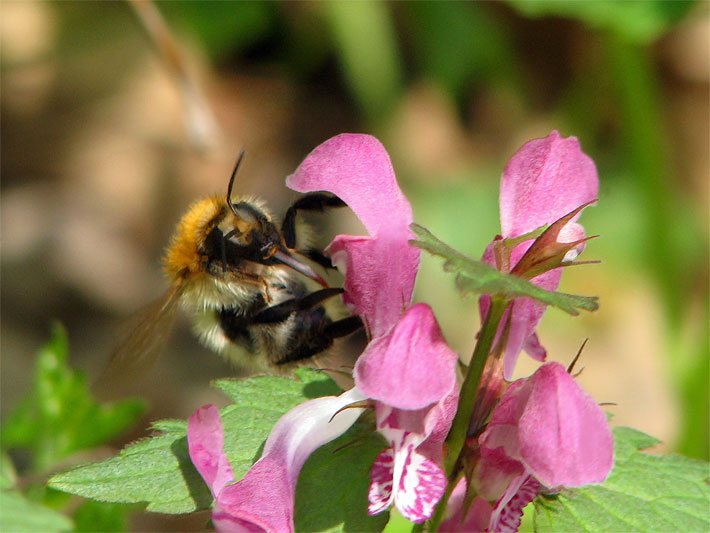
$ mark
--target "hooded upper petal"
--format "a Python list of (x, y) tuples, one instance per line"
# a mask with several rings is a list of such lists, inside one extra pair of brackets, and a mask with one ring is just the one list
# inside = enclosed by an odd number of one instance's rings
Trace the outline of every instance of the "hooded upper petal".
[(418, 267), (419, 255), (408, 243), (410, 234), (408, 229), (395, 236), (370, 238), (338, 235), (325, 251), (331, 256), (333, 262), (345, 275), (343, 301), (363, 320), (371, 338), (381, 337), (390, 331), (410, 302), (415, 279)]
[(413, 236), (408, 226), (413, 222), (411, 207), (398, 185), (388, 154), (380, 142), (372, 136), (360, 134), (342, 134), (328, 140), (312, 151), (294, 173), (287, 178), (287, 186), (300, 192), (328, 191), (342, 199), (362, 221), (370, 237), (337, 236), (327, 250), (334, 263), (345, 270), (345, 300), (364, 321), (372, 337), (382, 336), (395, 324), (401, 313), (411, 300), (414, 283), (419, 264), (420, 251), (407, 243)]
[(328, 191), (340, 198), (353, 210), (372, 236), (378, 235), (391, 226), (409, 226), (412, 222), (411, 206), (399, 188), (390, 159), (383, 145), (373, 136), (362, 134), (340, 134), (326, 141), (314, 149), (286, 181), (288, 187), (299, 192)]
[(435, 404), (450, 393), (455, 383), (455, 368), (457, 356), (447, 344), (430, 307), (425, 304), (416, 304), (408, 309), (395, 326), (388, 334), (372, 340), (356, 363), (354, 374), (357, 387), (364, 395), (395, 408), (410, 410), (420, 409)]
[(364, 409), (356, 408), (340, 410), (364, 398), (355, 388), (336, 397), (324, 397), (308, 401), (292, 409), (279, 420), (268, 438), (261, 458), (255, 463), (242, 480), (234, 484), (226, 484), (228, 480), (221, 465), (228, 464), (223, 448), (223, 432), (216, 407), (203, 408), (190, 418), (188, 429), (188, 445), (191, 458), (205, 480), (211, 487), (216, 499), (213, 515), (213, 521), (218, 531), (255, 530), (286, 532), (293, 531), (293, 516), (294, 494), (299, 472), (309, 455), (319, 447), (343, 434), (357, 419)]
[(493, 449), (502, 447), (510, 458), (520, 461), (532, 475), (547, 487), (565, 486), (574, 487), (603, 481), (611, 470), (613, 463), (613, 441), (604, 413), (589, 395), (582, 390), (561, 364), (553, 362), (542, 365), (530, 378), (520, 379), (512, 384), (495, 410), (490, 423), (480, 440), (482, 446)]
[(513, 237), (527, 233), (560, 218), (582, 204), (588, 203), (598, 197), (598, 178), (596, 168), (592, 159), (582, 152), (577, 137), (562, 138), (557, 131), (552, 131), (546, 138), (530, 140), (516, 152), (507, 165), (502, 176), (500, 194), (500, 212), (502, 233), (503, 237)]
[[(552, 131), (547, 137), (530, 141), (521, 147), (511, 159), (505, 169), (501, 180), (500, 197), (501, 234), (506, 238), (516, 237), (530, 232), (542, 226), (553, 223), (580, 206), (597, 199), (599, 183), (594, 163), (581, 149), (576, 137), (562, 138), (557, 131)], [(545, 360), (546, 352), (535, 334), (535, 330), (545, 311), (545, 306), (529, 298), (520, 298), (515, 300), (509, 312), (510, 322), (504, 360), (504, 375), (506, 379), (511, 379), (520, 351), (524, 349), (537, 360)], [(575, 242), (584, 238), (584, 230), (576, 221), (578, 213), (561, 230), (558, 236), (558, 242)], [(562, 274), (561, 269), (557, 268), (530, 279), (533, 283), (548, 290), (557, 290)], [(530, 247), (533, 241), (527, 241), (520, 244), (512, 251), (507, 265), (498, 265), (505, 271), (510, 271)], [(483, 260), (492, 265), (496, 265), (492, 244), (484, 251)], [(481, 317), (486, 315), (490, 299), (484, 296), (481, 300)], [(569, 252), (568, 260), (573, 260), (585, 246), (581, 244)]]
[(613, 439), (604, 414), (593, 398), (583, 391), (563, 366), (558, 363), (545, 364), (533, 375), (528, 402), (519, 422), (520, 454), (527, 466), (539, 481), (549, 487), (560, 486), (573, 487), (604, 481), (613, 466)]

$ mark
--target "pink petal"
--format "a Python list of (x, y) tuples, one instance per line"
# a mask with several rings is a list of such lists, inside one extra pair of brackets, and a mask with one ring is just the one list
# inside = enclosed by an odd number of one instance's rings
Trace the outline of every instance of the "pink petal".
[(382, 234), (375, 238), (343, 236), (337, 236), (329, 246), (326, 253), (330, 253), (333, 261), (345, 274), (344, 287), (346, 291), (343, 297), (345, 302), (362, 318), (371, 337), (376, 338), (386, 334), (398, 320), (403, 311), (410, 304), (419, 262), (419, 252), (407, 242), (412, 237), (407, 229), (396, 235)]
[(383, 145), (373, 136), (362, 134), (340, 134), (324, 142), (311, 152), (292, 175), (287, 178), (286, 183), (289, 188), (301, 192), (328, 191), (342, 199), (355, 213), (365, 226), (369, 234), (373, 236), (379, 235), (382, 230), (394, 226), (407, 227), (413, 222), (410, 204), (399, 188), (391, 162)]
[(189, 418), (187, 435), (189, 455), (194, 465), (209, 487), (214, 497), (218, 495), (222, 489), (234, 476), (228, 460), (224, 452), (224, 433), (218, 409), (213, 405), (207, 405), (200, 408)]
[(390, 333), (383, 337), (373, 339), (356, 363), (354, 374), (357, 387), (365, 396), (399, 409), (416, 410), (438, 402), (450, 393), (455, 383), (455, 368), (457, 356), (447, 345), (430, 307), (424, 304), (418, 304), (409, 308)]
[[(500, 336), (507, 318), (512, 313), (504, 357), (504, 377), (507, 381), (511, 379), (521, 350), (525, 349), (535, 360), (544, 361), (546, 356), (546, 350), (540, 343), (535, 331), (546, 309), (544, 305), (530, 298), (516, 298), (503, 319), (497, 335)], [(530, 280), (535, 284), (547, 290), (557, 290), (562, 274), (562, 268), (557, 268), (540, 275)], [(515, 265), (531, 245), (533, 241), (528, 241), (517, 246), (511, 253), (511, 267)], [(482, 318), (486, 318), (490, 304), (490, 296), (484, 295), (479, 300), (479, 311)], [(482, 261), (496, 267), (492, 242), (483, 253)], [(577, 229), (583, 232), (578, 224), (572, 223), (573, 228), (565, 233), (571, 242), (578, 239)]]
[(490, 501), (497, 501), (504, 495), (512, 480), (526, 473), (525, 467), (518, 461), (510, 457), (505, 451), (503, 447), (491, 448), (484, 446), (481, 449), (481, 455), (474, 471), (473, 483), (477, 493), (481, 496)]
[(524, 508), (529, 503), (540, 493), (541, 487), (539, 482), (529, 475), (521, 475), (512, 482), (508, 488), (505, 495), (498, 501), (492, 514), (489, 530), (498, 533), (516, 533), (520, 526)]
[(290, 476), (281, 457), (263, 457), (252, 466), (241, 481), (225, 487), (218, 497), (212, 517), (217, 532), (253, 531), (276, 532), (294, 532), (293, 512), (295, 486), (290, 483)]
[(582, 390), (560, 363), (547, 363), (539, 368), (529, 380), (529, 398), (519, 422), (520, 455), (530, 471), (540, 482), (549, 487), (561, 486), (575, 487), (604, 481), (613, 466), (613, 440), (604, 413), (593, 399)]
[(411, 206), (399, 188), (388, 154), (379, 141), (372, 136), (359, 134), (341, 134), (323, 143), (309, 154), (293, 175), (288, 177), (286, 185), (299, 192), (329, 191), (345, 201), (363, 223), (371, 238), (346, 236), (337, 236), (327, 250), (336, 265), (344, 267), (346, 294), (343, 298), (365, 322), (371, 337), (383, 336), (396, 322), (405, 307), (410, 303), (415, 279), (419, 264), (420, 251), (407, 243), (413, 236), (408, 227), (413, 222)]
[(578, 140), (574, 137), (562, 138), (555, 130), (545, 138), (532, 140), (519, 149), (506, 166), (501, 182), (500, 205), (502, 234), (505, 238), (521, 235), (558, 219), (575, 208), (598, 197), (598, 179), (594, 161), (581, 151)]
[(448, 533), (449, 532), (481, 533), (489, 531), (489, 527), (492, 510), (492, 506), (484, 498), (476, 497), (469, 508), (465, 510), (465, 517), (463, 506), (466, 494), (466, 479), (462, 478), (457, 484), (449, 499), (447, 507), (447, 518), (440, 524), (439, 531)]
[[(533, 351), (532, 355), (543, 356), (543, 361), (547, 351), (541, 346), (537, 337), (530, 339), (535, 334), (535, 330), (546, 310), (546, 306), (530, 298), (515, 298), (510, 310), (511, 320), (504, 358), (504, 379), (511, 379), (517, 360), (522, 349), (530, 346)], [(531, 280), (535, 284), (548, 290), (555, 290), (559, 284), (563, 270), (558, 268), (542, 274)]]
[(443, 458), (443, 444), (447, 437), (458, 406), (458, 387), (455, 385), (450, 393), (431, 408), (425, 420), (425, 431), (426, 439), (418, 446), (417, 451), (441, 465)]
[(534, 359), (541, 362), (545, 361), (547, 354), (546, 349), (542, 346), (536, 333), (532, 333), (526, 340), (522, 348)]
[[(341, 409), (364, 398), (355, 388), (335, 397), (324, 397), (308, 401), (295, 407), (278, 421), (266, 442), (262, 456), (252, 467), (240, 482), (226, 486), (217, 493), (213, 520), (218, 531), (259, 530), (285, 532), (293, 531), (293, 516), (294, 494), (299, 472), (309, 455), (319, 447), (343, 434), (357, 419), (364, 409), (358, 408)], [(216, 424), (212, 414), (202, 427), (203, 417), (192, 416), (191, 421), (193, 435), (214, 435), (214, 431), (208, 431)], [(222, 452), (222, 440), (212, 437), (212, 440), (199, 440), (192, 443), (203, 442), (212, 456)], [(200, 471), (207, 480), (215, 468), (211, 466)], [(203, 464), (202, 455), (196, 454)]]

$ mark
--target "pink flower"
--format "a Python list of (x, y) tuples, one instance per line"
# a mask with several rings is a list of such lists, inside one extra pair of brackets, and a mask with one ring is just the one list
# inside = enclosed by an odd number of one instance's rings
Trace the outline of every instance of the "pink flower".
[(604, 481), (613, 466), (613, 441), (604, 413), (589, 395), (582, 390), (562, 365), (551, 361), (543, 365), (530, 377), (518, 380), (510, 386), (495, 409), (489, 424), (479, 439), (480, 459), (475, 469), (473, 483), (478, 495), (489, 501), (496, 502), (491, 518), (490, 531), (516, 531), (522, 508), (543, 490), (554, 491), (564, 487), (576, 487)]
[(304, 463), (313, 451), (341, 435), (357, 420), (363, 409), (355, 408), (339, 410), (363, 398), (353, 389), (337, 397), (329, 396), (308, 401), (291, 410), (278, 421), (267, 440), (261, 457), (251, 468), (242, 480), (232, 484), (234, 477), (224, 450), (224, 432), (217, 408), (211, 405), (200, 408), (190, 418), (188, 424), (188, 446), (191, 460), (209, 487), (215, 499), (212, 517), (216, 530), (222, 532), (243, 531), (290, 532), (294, 530), (293, 515), (294, 496), (298, 475)]
[(366, 398), (374, 400), (378, 428), (391, 446), (376, 459), (371, 472), (370, 513), (379, 512), (394, 503), (406, 517), (419, 522), (429, 518), (447, 483), (440, 466), (443, 444), (456, 408), (457, 393), (455, 378), (456, 354), (447, 346), (431, 309), (423, 304), (409, 306), (419, 263), (419, 250), (409, 245), (412, 216), (410, 205), (398, 187), (388, 155), (377, 139), (366, 135), (345, 134), (332, 138), (315, 149), (286, 182), (292, 188), (300, 192), (330, 191), (345, 201), (363, 222), (370, 236), (337, 236), (327, 250), (335, 263), (345, 271), (344, 300), (364, 321), (371, 340), (355, 366), (355, 388), (337, 397), (318, 398), (296, 407), (279, 420), (266, 443), (263, 454), (240, 482), (228, 484), (233, 475), (223, 451), (223, 432), (216, 409), (205, 406), (190, 419), (187, 435), (191, 459), (213, 492), (216, 501), (212, 518), (218, 531), (255, 530), (293, 532), (293, 503), (297, 477), (306, 458), (317, 448), (347, 431), (363, 409), (338, 410)]
[[(563, 138), (555, 131), (545, 138), (532, 140), (521, 147), (511, 159), (505, 169), (501, 179), (500, 202), (501, 233), (503, 239), (515, 238), (529, 233), (544, 225), (552, 224), (574, 210), (595, 200), (598, 194), (598, 178), (594, 162), (581, 151), (576, 137)], [(546, 352), (536, 336), (535, 329), (545, 311), (545, 306), (526, 297), (514, 300), (502, 321), (503, 325), (510, 320), (504, 360), (504, 377), (510, 379), (520, 351), (524, 348), (534, 359), (545, 361)], [(483, 260), (503, 271), (510, 272), (533, 244), (529, 240), (518, 245), (512, 251), (509, 258), (496, 256), (494, 244), (502, 238), (498, 237), (485, 251)], [(584, 240), (584, 232), (581, 226), (575, 222), (579, 215), (578, 211), (555, 237), (561, 242), (568, 243)], [(548, 290), (555, 290), (559, 284), (561, 276), (561, 268), (554, 268), (532, 278), (534, 283)], [(480, 299), (481, 315), (486, 316), (490, 303), (490, 297), (484, 297)], [(568, 253), (564, 260), (572, 260), (584, 247), (581, 242)]]
[(486, 500), (479, 496), (475, 497), (469, 508), (465, 510), (464, 505), (466, 494), (466, 477), (460, 479), (453, 491), (449, 499), (447, 507), (447, 517), (440, 525), (438, 529), (441, 533), (455, 532), (482, 533), (488, 531), (493, 510), (493, 506)]
[(326, 251), (345, 274), (345, 301), (364, 322), (371, 339), (365, 351), (357, 361), (354, 372), (356, 387), (364, 396), (376, 401), (377, 428), (390, 444), (390, 448), (378, 456), (371, 473), (370, 512), (374, 514), (395, 504), (405, 517), (415, 522), (421, 522), (429, 518), (446, 485), (446, 478), (440, 466), (443, 443), (456, 409), (455, 367), (457, 356), (446, 344), (432, 311), (424, 304), (410, 305), (420, 252), (407, 242), (414, 237), (409, 228), (412, 221), (411, 207), (399, 189), (387, 152), (375, 138), (367, 135), (343, 134), (330, 139), (315, 149), (287, 181), (288, 186), (300, 192), (329, 191), (345, 201), (363, 223), (370, 236), (336, 236)]

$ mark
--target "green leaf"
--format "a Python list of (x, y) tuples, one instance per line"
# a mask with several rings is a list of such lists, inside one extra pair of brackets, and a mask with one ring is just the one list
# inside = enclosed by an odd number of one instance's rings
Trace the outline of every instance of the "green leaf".
[(630, 428), (614, 428), (615, 446), (615, 466), (609, 477), (603, 484), (565, 491), (553, 497), (540, 497), (535, 500), (535, 531), (710, 531), (710, 491), (708, 484), (710, 469), (708, 463), (676, 455), (651, 455), (639, 451), (660, 442), (654, 438)]
[(580, 310), (595, 311), (598, 307), (597, 297), (587, 297), (546, 290), (522, 278), (504, 273), (485, 263), (470, 258), (458, 252), (441, 241), (426, 229), (416, 224), (412, 224), (411, 228), (420, 240), (411, 240), (412, 244), (434, 255), (439, 256), (445, 259), (444, 270), (456, 274), (456, 285), (463, 294), (485, 294), (510, 298), (523, 297), (529, 297), (547, 305), (556, 307), (574, 316), (578, 315)]
[(85, 501), (77, 510), (74, 514), (75, 532), (85, 532), (89, 533), (99, 531), (103, 533), (126, 531), (126, 515), (130, 509), (127, 505), (115, 504), (91, 501)]
[[(120, 503), (145, 503), (149, 511), (168, 513), (185, 513), (209, 507), (213, 498), (189, 459), (186, 438), (186, 421), (167, 420), (155, 423), (153, 427), (165, 433), (130, 445), (117, 456), (102, 462), (85, 465), (71, 471), (55, 475), (49, 482), (50, 486), (59, 490), (101, 501)], [(262, 376), (244, 380), (220, 380), (215, 384), (237, 403), (220, 410), (225, 431), (225, 451), (230, 461), (236, 479), (240, 479), (258, 457), (263, 443), (279, 418), (294, 406), (318, 394), (328, 391), (336, 393), (340, 391), (325, 374), (302, 370), (297, 372), (300, 381), (282, 377)]]
[(535, 17), (555, 15), (581, 20), (589, 25), (600, 29), (613, 31), (629, 42), (648, 43), (659, 37), (673, 24), (680, 20), (695, 3), (691, 0), (627, 0), (623, 1), (611, 0), (577, 1), (565, 0), (508, 0), (509, 3), (526, 16)]
[(384, 533), (409, 533), (413, 531), (414, 524), (400, 514), (396, 507), (392, 507), (389, 513), (389, 520), (384, 530)]
[(112, 404), (98, 404), (93, 400), (83, 374), (69, 367), (67, 337), (63, 328), (55, 323), (52, 329), (51, 339), (40, 351), (37, 358), (32, 393), (19, 404), (2, 429), (1, 444), (6, 449), (26, 448), (32, 452), (34, 470), (44, 470), (70, 454), (83, 449), (89, 449), (108, 442), (134, 424), (144, 410), (143, 402), (136, 400), (126, 400)]
[(46, 533), (72, 530), (72, 522), (65, 516), (39, 504), (31, 502), (15, 491), (1, 490), (0, 495), (0, 531), (25, 532), (41, 532)]
[(351, 531), (355, 532), (382, 531), (388, 520), (387, 512), (372, 517), (367, 514), (367, 497), (370, 480), (369, 473), (374, 460), (386, 445), (380, 436), (372, 431), (372, 425), (358, 423), (344, 435), (316, 451), (305, 464), (300, 474), (296, 494), (295, 525), (297, 531)]

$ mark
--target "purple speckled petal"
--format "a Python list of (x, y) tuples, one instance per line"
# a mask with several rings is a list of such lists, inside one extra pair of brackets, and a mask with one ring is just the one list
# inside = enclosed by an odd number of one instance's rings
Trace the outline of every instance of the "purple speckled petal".
[(402, 515), (411, 522), (421, 523), (430, 518), (436, 505), (443, 495), (447, 482), (445, 474), (439, 465), (408, 447), (406, 461), (399, 480), (398, 488), (395, 494), (395, 505)]
[(529, 503), (540, 493), (541, 487), (539, 482), (529, 475), (525, 474), (515, 479), (510, 485), (504, 495), (497, 503), (491, 517), (491, 522), (489, 526), (489, 531), (493, 531), (497, 533), (517, 533), (521, 522), (524, 507)]
[(394, 449), (388, 448), (377, 456), (371, 468), (370, 477), (371, 481), (368, 496), (369, 503), (368, 512), (371, 515), (377, 514), (384, 511), (391, 505), (393, 498), (394, 458)]

